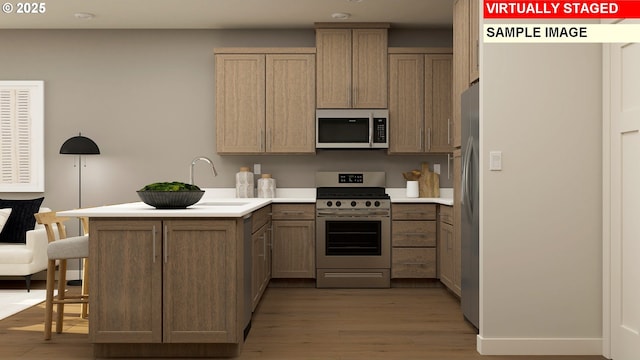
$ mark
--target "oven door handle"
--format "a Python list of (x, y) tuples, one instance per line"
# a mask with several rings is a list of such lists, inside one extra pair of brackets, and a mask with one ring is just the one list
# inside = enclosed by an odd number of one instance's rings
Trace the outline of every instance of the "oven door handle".
[(371, 212), (362, 213), (352, 212), (327, 212), (319, 211), (317, 213), (317, 217), (333, 217), (337, 218), (354, 217), (389, 217), (389, 211)]

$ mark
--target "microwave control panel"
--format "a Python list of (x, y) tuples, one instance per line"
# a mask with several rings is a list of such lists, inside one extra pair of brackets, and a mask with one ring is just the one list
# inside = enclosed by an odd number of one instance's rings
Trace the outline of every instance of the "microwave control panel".
[(374, 122), (373, 129), (374, 127), (373, 142), (376, 143), (386, 143), (387, 141), (387, 119), (385, 118), (374, 118)]

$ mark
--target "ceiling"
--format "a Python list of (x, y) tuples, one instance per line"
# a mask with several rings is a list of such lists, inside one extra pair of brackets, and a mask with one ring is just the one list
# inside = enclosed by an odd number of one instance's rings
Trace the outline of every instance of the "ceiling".
[[(447, 0), (60, 0), (42, 1), (38, 4), (44, 4), (44, 12), (27, 14), (17, 12), (19, 4), (33, 4), (33, 2), (5, 1), (0, 16), (0, 29), (274, 29), (313, 28), (314, 22), (389, 22), (393, 28), (452, 28), (453, 0)], [(339, 20), (332, 18), (332, 14), (340, 12), (352, 15), (348, 20)], [(93, 18), (88, 19), (76, 14), (92, 14)], [(13, 5), (12, 9), (4, 8), (8, 4)]]

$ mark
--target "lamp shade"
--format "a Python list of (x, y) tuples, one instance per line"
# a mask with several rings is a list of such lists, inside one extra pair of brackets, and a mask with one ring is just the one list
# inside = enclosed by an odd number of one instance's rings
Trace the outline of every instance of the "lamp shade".
[(100, 150), (95, 142), (89, 138), (81, 135), (80, 135), (69, 138), (62, 144), (59, 154), (84, 155), (93, 155), (100, 154)]

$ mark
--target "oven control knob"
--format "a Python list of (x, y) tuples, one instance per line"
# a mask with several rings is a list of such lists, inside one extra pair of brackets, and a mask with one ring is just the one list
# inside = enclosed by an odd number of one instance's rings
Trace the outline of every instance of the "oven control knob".
[(357, 203), (355, 202), (357, 201), (352, 201), (351, 204), (352, 207), (355, 207)]
[(380, 206), (380, 202), (379, 201), (375, 201), (374, 204), (375, 207), (379, 207)]
[(366, 201), (365, 204), (368, 208), (369, 207), (371, 206), (371, 201)]
[(331, 207), (333, 205), (332, 201), (327, 201), (326, 205), (329, 207)]
[(336, 206), (339, 207), (342, 205), (341, 202), (342, 201), (336, 201)]

